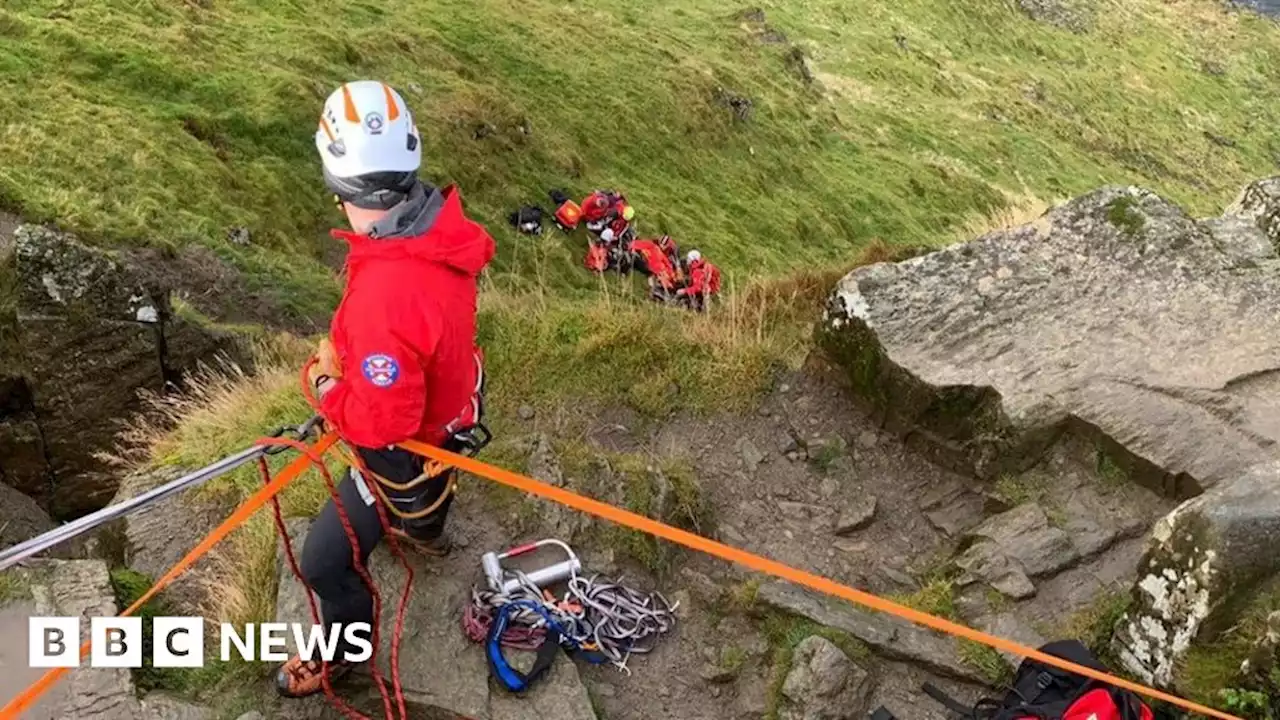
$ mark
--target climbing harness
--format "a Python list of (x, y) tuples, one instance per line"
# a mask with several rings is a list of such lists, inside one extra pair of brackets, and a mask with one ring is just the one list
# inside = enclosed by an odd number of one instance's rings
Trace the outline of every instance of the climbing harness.
[[(558, 651), (562, 650), (571, 654), (580, 650), (579, 646), (564, 630), (553, 615), (537, 602), (517, 601), (505, 605), (496, 612), (485, 642), (486, 659), (492, 676), (508, 691), (519, 693), (526, 691), (553, 663)], [(531, 613), (540, 617), (544, 624), (544, 637), (536, 652), (536, 657), (528, 673), (519, 671), (508, 662), (503, 652), (501, 638), (512, 618), (519, 613)]]
[[(355, 452), (345, 446), (340, 446), (338, 451), (364, 486), (374, 491), (387, 511), (401, 521), (411, 521), (428, 517), (440, 509), (449, 498), (456, 493), (457, 477), (448, 464), (424, 457), (422, 470), (415, 478), (403, 483), (398, 483), (370, 470)], [(451, 451), (467, 457), (474, 457), (492, 441), (492, 434), (483, 421), (486, 378), (484, 370), (482, 353), (477, 349), (473, 355), (476, 368), (476, 380), (471, 397), (461, 412), (442, 428), (445, 435), (444, 446)], [(437, 498), (425, 508), (404, 511), (388, 492), (407, 493), (442, 477), (445, 484)], [(312, 392), (307, 379), (310, 369), (319, 360), (313, 356), (304, 366), (302, 372), (303, 393), (310, 405), (319, 412), (319, 404)]]

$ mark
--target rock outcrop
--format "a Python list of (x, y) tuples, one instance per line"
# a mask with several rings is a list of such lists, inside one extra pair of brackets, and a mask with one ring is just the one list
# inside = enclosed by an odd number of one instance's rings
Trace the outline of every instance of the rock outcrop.
[(985, 679), (981, 672), (962, 661), (958, 643), (954, 639), (885, 614), (863, 609), (852, 604), (816, 594), (786, 583), (768, 582), (759, 588), (755, 599), (766, 606), (780, 610), (844, 632), (867, 645), (879, 655), (916, 664), (933, 672), (971, 682), (982, 683)]
[(22, 225), (5, 244), (6, 274), (12, 276), (13, 314), (2, 321), (6, 352), (0, 363), (0, 473), (4, 482), (34, 497), (58, 517), (74, 516), (103, 506), (115, 491), (115, 477), (95, 454), (111, 446), (122, 422), (141, 409), (138, 389), (161, 391), (199, 362), (236, 349), (233, 338), (175, 316), (170, 303), (170, 287), (157, 284), (156, 278), (104, 251), (84, 245), (73, 236), (40, 226)]
[[(446, 570), (423, 566), (423, 559), (409, 553), (416, 576), (406, 615), (399, 661), (405, 699), (411, 715), (429, 717), (462, 717), (474, 720), (539, 720), (550, 717), (566, 720), (595, 720), (596, 716), (575, 664), (567, 657), (558, 658), (549, 672), (528, 692), (517, 698), (490, 684), (483, 648), (466, 640), (461, 627), (461, 611), (470, 598), (472, 583), (479, 569), (473, 558), (450, 558), (442, 562), (457, 563)], [(382, 643), (377, 656), (384, 676), (388, 677), (389, 642), (400, 591), (405, 583), (405, 571), (383, 544), (369, 558), (371, 575), (383, 594)], [(304, 589), (292, 573), (280, 551), (280, 574), (276, 618), (280, 622), (312, 622)], [(381, 714), (380, 696), (367, 674), (357, 674), (349, 680), (343, 696), (367, 713)], [(310, 520), (294, 519), (287, 522), (296, 552), (301, 552)], [(325, 716), (323, 698), (312, 698), (297, 704), (310, 707), (296, 709), (307, 717)], [(508, 659), (518, 668), (531, 666), (532, 654), (509, 653)]]
[(1121, 624), (1114, 642), (1126, 668), (1151, 682), (1167, 685), (1174, 679), (1175, 668), (1192, 643), (1201, 633), (1211, 636), (1229, 624), (1237, 602), (1275, 574), (1280, 563), (1274, 551), (1280, 541), (1280, 461), (1258, 465), (1238, 480), (1220, 485), (1181, 506), (1160, 521), (1153, 530), (1150, 547), (1144, 559), (1134, 593), (1134, 607)]
[[(1221, 217), (1198, 220), (1151, 192), (1131, 187), (1104, 188), (1060, 206), (1029, 225), (997, 232), (909, 261), (865, 267), (846, 276), (832, 296), (817, 338), (887, 425), (946, 464), (986, 479), (1027, 469), (1067, 432), (1091, 442), (1111, 473), (1185, 502), (1155, 527), (1134, 590), (1135, 608), (1120, 626), (1114, 642), (1129, 671), (1166, 685), (1192, 642), (1222, 629), (1248, 594), (1280, 570), (1273, 548), (1280, 534), (1280, 336), (1280, 177), (1250, 184)], [(1018, 508), (965, 531), (969, 546), (958, 560), (967, 572), (1018, 598), (1028, 593), (1037, 570), (1049, 573), (1096, 553), (1137, 530), (1132, 518), (1107, 518), (1073, 500), (1056, 522), (1042, 522), (1044, 514)]]
[(872, 689), (871, 677), (832, 642), (819, 636), (811, 636), (801, 641), (795, 649), (791, 668), (782, 687), (782, 703), (778, 713), (780, 720), (852, 720), (867, 716), (866, 704)]
[[(0, 693), (7, 699), (38, 679), (45, 670), (28, 666), (28, 618), (32, 616), (81, 616), (81, 638), (89, 638), (90, 617), (115, 615), (117, 610), (105, 563), (97, 560), (38, 560), (28, 566), (6, 571), (6, 593), (0, 608), (0, 624), (10, 641), (0, 645), (0, 665), (6, 669), (0, 684)], [(128, 669), (82, 667), (73, 671), (44, 695), (23, 717), (35, 720), (61, 720), (66, 717), (87, 720), (121, 720), (143, 716)]]
[(854, 386), (898, 430), (951, 465), (988, 477), (1030, 465), (1059, 433), (1070, 427), (1098, 436), (1130, 474), (1180, 498), (1191, 497), (1270, 458), (1280, 433), (1280, 372), (1280, 263), (1275, 244), (1280, 233), (1280, 182), (1279, 178), (1253, 184), (1223, 218), (1199, 222), (1153, 193), (1135, 188), (1105, 188), (1060, 206), (1030, 225), (997, 232), (916, 259), (862, 268), (845, 277), (832, 296), (818, 335), (822, 346), (847, 369)]
[[(143, 507), (118, 521), (123, 528), (125, 565), (154, 579), (166, 573), (202, 539), (232, 512), (235, 503), (205, 496), (193, 491), (178, 494)], [(212, 570), (212, 561), (206, 556), (177, 578), (165, 591), (166, 602), (177, 612), (200, 615), (210, 586), (209, 574)], [(137, 470), (122, 479), (111, 504), (122, 502), (175, 479), (184, 473), (181, 469)]]
[(6, 548), (32, 538), (53, 529), (55, 525), (49, 515), (30, 497), (6, 485), (0, 484), (0, 548)]

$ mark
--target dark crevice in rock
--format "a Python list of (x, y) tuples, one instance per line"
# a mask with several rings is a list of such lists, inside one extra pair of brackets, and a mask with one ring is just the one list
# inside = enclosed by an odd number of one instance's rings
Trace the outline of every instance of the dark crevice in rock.
[(5, 360), (16, 402), (26, 403), (20, 412), (0, 413), (0, 460), (6, 481), (37, 498), (56, 518), (70, 519), (95, 510), (109, 501), (119, 480), (97, 453), (114, 448), (122, 423), (145, 408), (139, 390), (163, 392), (181, 385), (183, 376), (200, 361), (219, 354), (242, 360), (241, 344), (235, 336), (185, 321), (174, 314), (170, 299), (176, 278), (121, 260), (109, 252), (82, 244), (73, 236), (47, 228), (27, 225), (14, 231), (14, 308), (10, 320), (15, 349)]

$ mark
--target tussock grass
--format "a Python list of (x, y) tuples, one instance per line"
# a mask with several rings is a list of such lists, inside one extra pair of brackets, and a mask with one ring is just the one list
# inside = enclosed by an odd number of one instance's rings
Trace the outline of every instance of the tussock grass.
[[(285, 335), (260, 342), (256, 347), (255, 373), (251, 374), (229, 361), (204, 367), (188, 378), (182, 393), (153, 394), (146, 397), (149, 412), (131, 422), (121, 439), (130, 450), (120, 460), (194, 469), (240, 451), (279, 426), (299, 424), (313, 414), (299, 390), (299, 371), (311, 347), (310, 343)], [(328, 494), (316, 472), (309, 471), (280, 496), (286, 515), (314, 515)], [(197, 492), (245, 497), (262, 485), (257, 466), (251, 463), (204, 485)], [(267, 460), (273, 472), (293, 458), (289, 453)]]
[[(1228, 709), (1228, 700), (1241, 700), (1238, 690), (1225, 694), (1220, 691), (1238, 686), (1242, 681), (1241, 667), (1256, 643), (1267, 632), (1267, 616), (1273, 612), (1280, 611), (1280, 584), (1269, 582), (1259, 589), (1240, 611), (1237, 622), (1213, 638), (1202, 639), (1191, 647), (1175, 671), (1174, 686), (1188, 697), (1214, 707)], [(1266, 678), (1272, 693), (1280, 692), (1280, 678)]]

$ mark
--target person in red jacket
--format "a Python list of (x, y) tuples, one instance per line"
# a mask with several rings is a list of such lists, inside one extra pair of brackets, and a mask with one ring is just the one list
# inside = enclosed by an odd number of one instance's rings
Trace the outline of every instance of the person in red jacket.
[(720, 272), (718, 268), (704, 259), (698, 250), (691, 250), (687, 256), (687, 272), (688, 284), (676, 292), (677, 297), (689, 303), (690, 307), (697, 311), (703, 311), (709, 298), (720, 291)]
[[(452, 500), (453, 472), (393, 446), (411, 438), (458, 452), (479, 449), (475, 434), (481, 427), (483, 374), (476, 336), (477, 276), (495, 254), (494, 242), (484, 228), (466, 217), (456, 186), (438, 189), (419, 180), (420, 137), (401, 95), (381, 82), (365, 81), (344, 84), (325, 103), (316, 137), (326, 184), (338, 199), (353, 230), (332, 232), (348, 244), (345, 291), (310, 376), (325, 421), (354, 451), (358, 465), (339, 482), (338, 497), (358, 546), (354, 549), (363, 565), (384, 533), (375, 503), (383, 504), (395, 535), (423, 553), (442, 556), (450, 549), (444, 523)], [(306, 583), (319, 596), (324, 623), (329, 627), (373, 621), (373, 599), (354, 566), (353, 551), (337, 505), (331, 499), (312, 523), (299, 562)], [(277, 688), (284, 696), (299, 697), (322, 691), (321, 663), (293, 657), (277, 671)], [(342, 660), (330, 664), (331, 680), (346, 674), (352, 665)], [(338, 657), (351, 648), (340, 644)]]
[(641, 239), (631, 243), (631, 251), (635, 259), (635, 267), (648, 276), (648, 281), (651, 300), (666, 302), (672, 298), (678, 284), (678, 276), (677, 267), (671, 263), (669, 257), (664, 251), (660, 241)]

